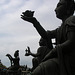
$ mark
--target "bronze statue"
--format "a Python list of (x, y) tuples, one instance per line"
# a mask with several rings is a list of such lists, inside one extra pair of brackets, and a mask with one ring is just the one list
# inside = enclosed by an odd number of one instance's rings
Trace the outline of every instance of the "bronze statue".
[(37, 53), (33, 53), (30, 51), (30, 47), (27, 47), (26, 51), (25, 49), (26, 53), (25, 56), (29, 56), (30, 55), (34, 57), (32, 60), (32, 66), (33, 64), (32, 71), (41, 63), (43, 59), (47, 54), (48, 52), (49, 54), (49, 52), (53, 47), (50, 48), (46, 40), (42, 38), (41, 38), (39, 42), (39, 46), (41, 46), (37, 49)]
[(11, 66), (9, 70), (18, 70), (20, 65), (19, 62), (20, 58), (19, 57), (19, 50), (16, 50), (14, 54), (14, 58), (9, 54), (5, 55), (10, 59), (11, 65)]
[(55, 10), (56, 16), (58, 18), (63, 21), (62, 22), (62, 23), (60, 27), (55, 29), (56, 30), (49, 31), (48, 34), (46, 30), (45, 32), (45, 30), (40, 24), (35, 17), (28, 17), (23, 14), (21, 16), (22, 19), (29, 22), (33, 24), (33, 25), (41, 36), (42, 38), (47, 40), (48, 36), (50, 36), (50, 38), (55, 38), (56, 40), (56, 47), (51, 50), (45, 57), (43, 61), (32, 73), (32, 75), (75, 75), (75, 57), (74, 59), (75, 55), (75, 16), (72, 14), (74, 14), (75, 6), (74, 0), (59, 0), (59, 1)]

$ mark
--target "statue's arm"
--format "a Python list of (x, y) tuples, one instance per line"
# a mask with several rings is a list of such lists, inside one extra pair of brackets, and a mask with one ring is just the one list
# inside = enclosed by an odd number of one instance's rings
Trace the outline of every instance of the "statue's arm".
[(33, 25), (36, 29), (37, 31), (43, 39), (47, 39), (47, 32), (46, 31), (37, 20), (33, 23)]
[(37, 49), (37, 53), (32, 53), (31, 56), (36, 57), (40, 56), (41, 55), (41, 51), (42, 47), (40, 47)]
[[(26, 14), (23, 14), (27, 12), (23, 12), (21, 16), (21, 18), (25, 21), (32, 23), (33, 25), (36, 29), (42, 38), (47, 39), (47, 32), (45, 30), (40, 24), (35, 17), (31, 17), (30, 15), (30, 17), (25, 15)], [(29, 14), (33, 12), (29, 11)]]
[(11, 60), (13, 60), (13, 57), (9, 54), (5, 55)]
[(25, 55), (25, 56), (29, 56), (30, 55), (34, 57), (36, 57), (40, 55), (39, 52), (35, 53), (33, 53), (30, 51), (30, 47), (28, 46), (26, 50), (27, 51)]
[(37, 53), (33, 54), (35, 53), (31, 53), (31, 56), (36, 57), (37, 57), (41, 54)]

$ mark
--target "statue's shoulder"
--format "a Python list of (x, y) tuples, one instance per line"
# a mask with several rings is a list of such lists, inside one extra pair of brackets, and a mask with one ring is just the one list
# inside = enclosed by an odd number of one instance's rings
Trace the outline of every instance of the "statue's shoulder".
[(37, 49), (43, 50), (47, 48), (47, 46), (41, 46)]
[(74, 26), (75, 26), (75, 16), (70, 16), (70, 17), (66, 19), (65, 24), (65, 25)]

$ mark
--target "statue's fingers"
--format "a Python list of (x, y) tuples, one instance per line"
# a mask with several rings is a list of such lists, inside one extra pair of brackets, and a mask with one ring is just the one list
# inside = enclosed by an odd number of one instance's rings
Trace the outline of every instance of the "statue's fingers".
[(23, 16), (25, 13), (26, 12), (22, 12)]
[(21, 15), (21, 18), (24, 20), (28, 21), (30, 19), (26, 17), (22, 15)]

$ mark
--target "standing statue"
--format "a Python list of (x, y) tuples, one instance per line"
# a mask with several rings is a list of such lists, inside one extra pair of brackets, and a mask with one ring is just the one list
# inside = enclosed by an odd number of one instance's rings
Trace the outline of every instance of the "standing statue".
[(18, 70), (20, 66), (19, 61), (20, 60), (19, 55), (19, 50), (17, 50), (16, 52), (15, 50), (14, 57), (14, 58), (9, 54), (6, 55), (9, 59), (11, 63), (11, 66), (9, 70)]
[[(49, 54), (49, 52), (53, 47), (52, 45), (51, 48), (49, 46), (47, 42), (47, 41), (42, 38), (41, 38), (39, 42), (39, 46), (41, 46), (37, 49), (37, 53), (36, 54), (31, 52), (30, 49), (30, 47), (29, 47), (25, 50), (26, 52), (25, 56), (29, 56), (30, 55), (34, 57), (32, 60), (32, 66), (33, 64), (32, 71), (42, 62), (42, 61), (47, 54), (48, 52)], [(50, 42), (51, 44), (53, 43), (51, 42)]]
[(43, 38), (47, 40), (47, 37), (50, 36), (50, 38), (55, 38), (56, 40), (56, 47), (51, 50), (45, 57), (41, 64), (39, 64), (39, 66), (33, 71), (31, 75), (75, 75), (75, 16), (72, 14), (74, 14), (75, 6), (74, 0), (59, 0), (59, 1), (55, 10), (56, 16), (58, 18), (63, 21), (62, 22), (62, 23), (60, 27), (55, 29), (56, 30), (49, 31), (48, 34), (45, 30), (40, 24), (35, 17), (32, 16), (32, 17), (27, 16), (24, 14), (21, 15), (21, 18), (24, 20), (29, 22), (33, 24), (33, 25), (41, 36)]

